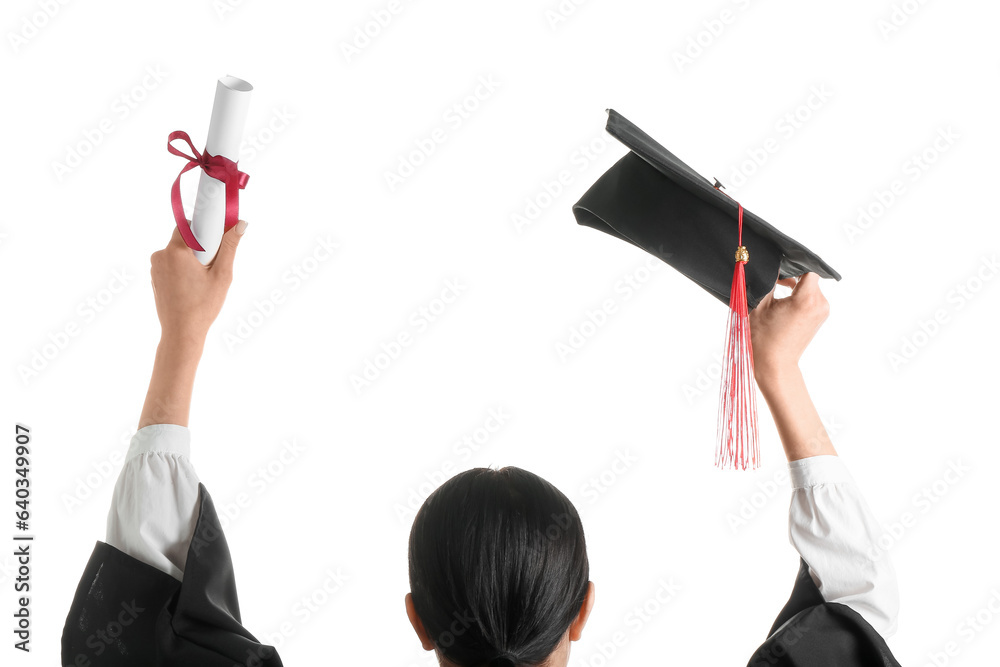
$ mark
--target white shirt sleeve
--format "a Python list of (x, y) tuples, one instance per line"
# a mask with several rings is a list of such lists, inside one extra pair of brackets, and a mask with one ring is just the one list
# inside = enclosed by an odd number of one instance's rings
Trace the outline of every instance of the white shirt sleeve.
[(810, 575), (826, 601), (844, 604), (858, 613), (886, 639), (896, 632), (899, 606), (899, 596), (896, 575), (887, 553), (877, 547), (876, 540), (883, 534), (883, 529), (863, 498), (854, 480), (838, 455), (819, 455), (788, 463), (792, 490), (789, 523), (789, 540), (809, 567)]
[(106, 543), (182, 581), (188, 550), (198, 516), (199, 479), (190, 461), (190, 432), (187, 427), (171, 424), (154, 424), (139, 429), (132, 438), (124, 464), (116, 483), (108, 516)]

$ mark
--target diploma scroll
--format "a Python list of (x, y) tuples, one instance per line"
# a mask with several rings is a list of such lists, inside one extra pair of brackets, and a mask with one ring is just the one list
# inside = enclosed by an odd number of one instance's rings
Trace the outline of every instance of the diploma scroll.
[[(238, 78), (226, 75), (218, 80), (212, 113), (204, 151), (214, 156), (220, 155), (233, 161), (238, 161), (250, 99), (250, 94), (253, 88), (249, 83)], [(202, 171), (191, 220), (191, 229), (198, 242), (205, 250), (201, 251), (193, 250), (202, 264), (208, 264), (217, 253), (223, 235), (226, 209), (226, 191), (225, 184)]]

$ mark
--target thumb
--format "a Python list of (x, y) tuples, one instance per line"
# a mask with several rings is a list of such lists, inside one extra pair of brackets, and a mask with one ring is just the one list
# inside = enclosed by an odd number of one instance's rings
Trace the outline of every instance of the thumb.
[(225, 272), (231, 272), (236, 250), (248, 224), (245, 220), (240, 220), (237, 224), (224, 233), (218, 252), (212, 262), (212, 268), (218, 267)]
[(797, 284), (793, 287), (792, 294), (793, 297), (806, 298), (819, 291), (819, 276), (814, 272), (805, 272), (799, 279)]

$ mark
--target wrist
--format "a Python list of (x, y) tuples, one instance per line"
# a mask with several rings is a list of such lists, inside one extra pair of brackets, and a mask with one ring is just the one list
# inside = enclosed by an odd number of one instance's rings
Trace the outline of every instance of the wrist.
[(149, 387), (140, 417), (138, 429), (151, 424), (174, 424), (187, 427), (194, 381), (202, 353), (205, 338), (194, 335), (182, 335), (176, 332), (164, 331), (157, 348)]
[(160, 352), (168, 353), (183, 359), (200, 359), (205, 344), (206, 334), (200, 332), (175, 329), (168, 330), (164, 329), (161, 334), (157, 349)]
[(765, 362), (754, 366), (754, 376), (761, 391), (766, 397), (770, 394), (776, 393), (783, 387), (788, 386), (794, 382), (802, 380), (801, 372), (797, 363), (793, 362)]

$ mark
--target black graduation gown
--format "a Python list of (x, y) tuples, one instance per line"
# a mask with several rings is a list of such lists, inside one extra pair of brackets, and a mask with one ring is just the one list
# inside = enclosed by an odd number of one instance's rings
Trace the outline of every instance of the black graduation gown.
[(825, 601), (809, 574), (807, 564), (800, 557), (800, 568), (790, 597), (771, 627), (768, 638), (752, 656), (747, 667), (900, 667), (882, 637), (860, 614), (845, 605)]
[(282, 663), (274, 648), (260, 643), (242, 626), (231, 556), (212, 499), (203, 484), (199, 484), (199, 515), (181, 581), (103, 542), (97, 542), (79, 583), (62, 633), (62, 665), (78, 667), (140, 666), (147, 667), (232, 667), (237, 664), (252, 667), (281, 667)]
[[(80, 667), (154, 666), (159, 667), (231, 667), (235, 664), (250, 667), (283, 667), (275, 648), (261, 644), (242, 626), (231, 558), (212, 499), (203, 484), (199, 484), (200, 511), (181, 582), (101, 541), (97, 543), (79, 583), (62, 635), (62, 665)], [(803, 559), (790, 597), (773, 624), (767, 639), (752, 656), (747, 667), (900, 667), (882, 637), (857, 612), (842, 604), (825, 601), (809, 575), (807, 565)]]

